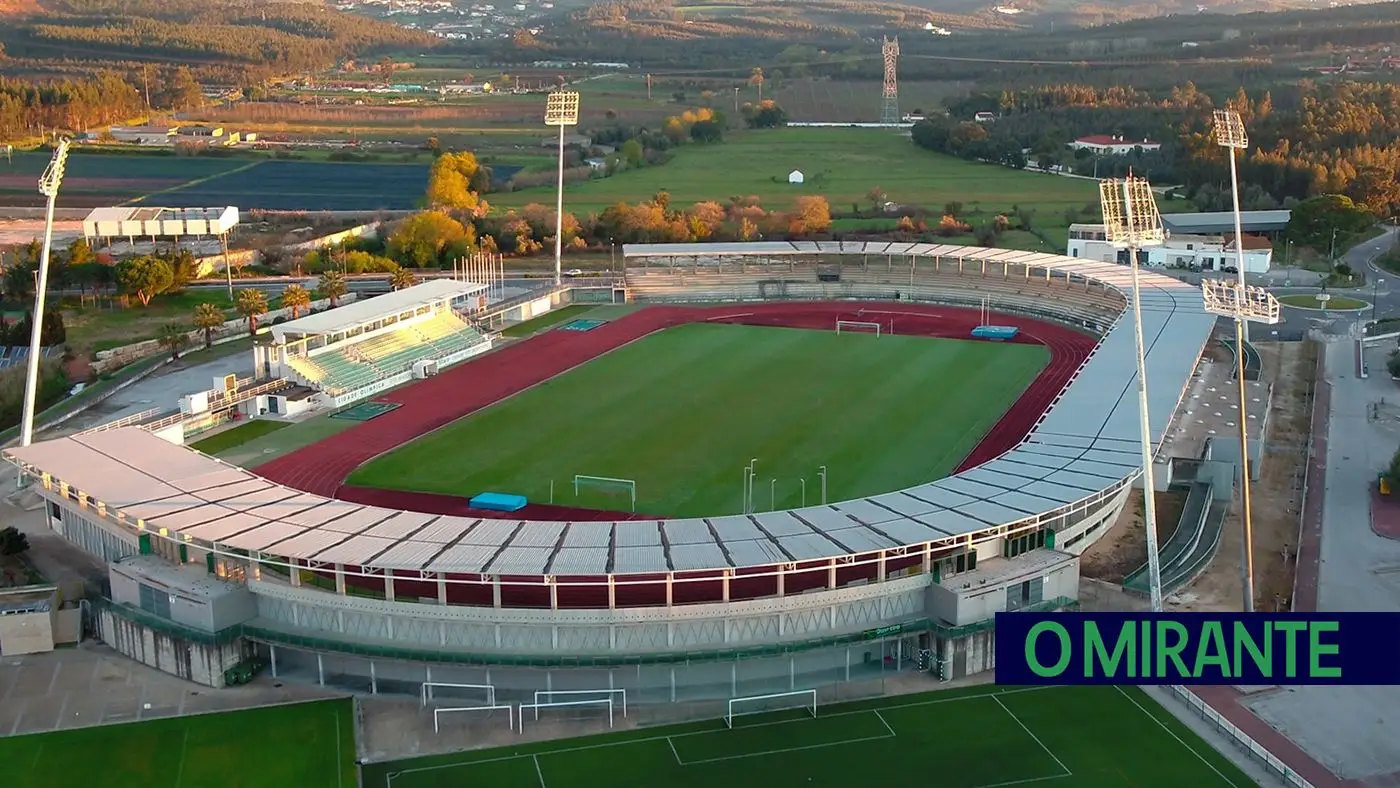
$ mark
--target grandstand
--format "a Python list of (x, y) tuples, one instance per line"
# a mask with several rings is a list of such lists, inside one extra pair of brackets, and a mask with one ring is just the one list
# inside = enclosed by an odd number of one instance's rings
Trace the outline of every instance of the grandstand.
[[(21, 365), (28, 358), (29, 346), (0, 347), (0, 369)], [(63, 346), (54, 346), (41, 348), (41, 358), (56, 358), (62, 356)]]
[(255, 346), (257, 368), (319, 390), (318, 407), (341, 407), (487, 351), (492, 343), (456, 312), (487, 288), (483, 285), (441, 279), (271, 327), (271, 340)]

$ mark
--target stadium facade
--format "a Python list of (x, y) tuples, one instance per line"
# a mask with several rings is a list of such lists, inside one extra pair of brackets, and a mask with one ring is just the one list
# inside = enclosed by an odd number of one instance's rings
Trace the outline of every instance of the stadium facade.
[[(898, 671), (927, 667), (949, 678), (991, 669), (995, 612), (1069, 608), (1078, 600), (1078, 554), (1111, 526), (1140, 475), (1133, 323), (1125, 308), (1131, 274), (1122, 266), (1038, 253), (927, 244), (845, 243), (627, 246), (625, 293), (636, 303), (852, 300), (968, 306), (1069, 324), (1098, 336), (1097, 345), (1031, 432), (1015, 448), (973, 469), (910, 489), (802, 509), (727, 517), (566, 523), (442, 516), (353, 504), (282, 486), (132, 426), (98, 430), (4, 452), (43, 496), (53, 530), (111, 565), (111, 597), (99, 607), (103, 640), (146, 663), (215, 687), (235, 679), (250, 660), (268, 664), (277, 675), (367, 691), (418, 693), (426, 681), (492, 686), (495, 698), (528, 698), (538, 691), (625, 689), (635, 701), (680, 702), (829, 686), (836, 694)], [(1141, 274), (1154, 438), (1160, 448), (1216, 321), (1202, 309), (1199, 291), (1172, 278)], [(614, 298), (612, 285), (600, 293), (563, 289), (553, 299)], [(1173, 466), (1160, 457), (1154, 473), (1167, 482)]]

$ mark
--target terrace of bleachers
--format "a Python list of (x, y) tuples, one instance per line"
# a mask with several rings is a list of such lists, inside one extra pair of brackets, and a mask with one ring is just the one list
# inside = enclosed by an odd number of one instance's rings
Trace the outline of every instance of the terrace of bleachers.
[(485, 342), (482, 335), (451, 311), (440, 311), (425, 319), (405, 324), (394, 330), (363, 339), (341, 343), (315, 355), (288, 357), (288, 365), (309, 383), (333, 395), (343, 394), (410, 371), (418, 361), (442, 359)]

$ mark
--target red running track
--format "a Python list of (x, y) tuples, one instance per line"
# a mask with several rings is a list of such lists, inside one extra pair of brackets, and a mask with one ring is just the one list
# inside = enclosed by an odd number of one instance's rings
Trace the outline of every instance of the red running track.
[[(964, 338), (981, 322), (978, 310), (884, 302), (866, 303), (821, 303), (797, 302), (708, 307), (648, 307), (587, 332), (554, 330), (490, 353), (428, 379), (376, 399), (402, 405), (381, 416), (262, 465), (254, 471), (272, 481), (315, 494), (379, 506), (440, 514), (500, 516), (468, 509), (462, 497), (353, 487), (343, 482), (360, 465), (407, 442), (595, 358), (615, 348), (666, 327), (704, 321), (806, 328), (832, 328), (838, 319), (880, 322), (896, 334)], [(1016, 446), (1053, 402), (1095, 346), (1094, 340), (1069, 328), (1033, 319), (997, 314), (994, 322), (1021, 329), (1014, 342), (1045, 345), (1051, 352), (1051, 361), (957, 470), (981, 464)], [(619, 520), (637, 517), (633, 514), (570, 509), (535, 504), (511, 515), (523, 519)]]

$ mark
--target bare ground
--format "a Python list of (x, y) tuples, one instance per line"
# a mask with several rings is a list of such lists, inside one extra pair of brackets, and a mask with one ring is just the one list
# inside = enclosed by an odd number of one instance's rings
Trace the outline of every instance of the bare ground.
[[(1108, 583), (1120, 584), (1128, 574), (1141, 567), (1147, 560), (1145, 536), (1145, 509), (1141, 490), (1131, 490), (1127, 502), (1118, 519), (1103, 536), (1081, 555), (1081, 576)], [(1159, 544), (1167, 539), (1176, 529), (1186, 498), (1186, 492), (1155, 491), (1158, 536)]]

